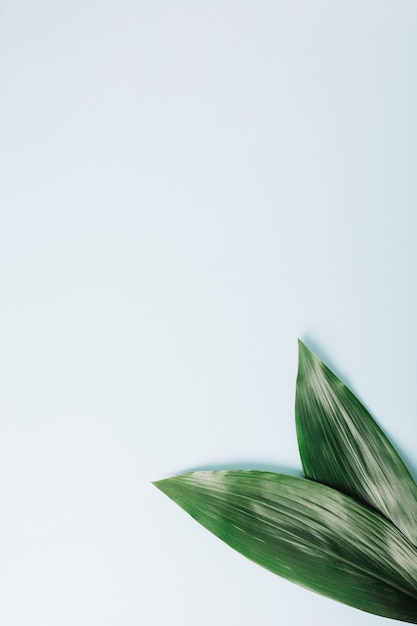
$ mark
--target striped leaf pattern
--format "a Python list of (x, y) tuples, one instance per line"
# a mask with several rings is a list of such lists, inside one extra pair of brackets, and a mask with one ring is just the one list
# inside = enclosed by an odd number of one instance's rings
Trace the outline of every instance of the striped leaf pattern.
[(413, 543), (417, 546), (417, 487), (397, 452), (366, 409), (353, 394), (303, 343), (299, 341), (299, 364), (296, 388), (295, 414), (300, 455), (305, 476), (335, 488), (374, 508), (393, 522)]
[(211, 532), (240, 553), (274, 573), (315, 592), (373, 614), (417, 624), (417, 488), (400, 457), (362, 404), (321, 361), (300, 342), (299, 361), (296, 395), (296, 425), (300, 452), (305, 478), (264, 471), (236, 470), (191, 472), (155, 482), (156, 486)]

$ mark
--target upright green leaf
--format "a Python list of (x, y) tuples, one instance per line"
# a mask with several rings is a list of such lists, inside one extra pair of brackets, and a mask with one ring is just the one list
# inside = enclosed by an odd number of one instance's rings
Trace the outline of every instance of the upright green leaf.
[(371, 613), (417, 624), (417, 550), (393, 525), (380, 515), (333, 489), (306, 479), (267, 472), (242, 470), (238, 471), (197, 472), (180, 475), (154, 484), (204, 526), (232, 547), (250, 559), (281, 576), (319, 593)]
[(297, 433), (300, 455), (305, 476), (337, 489), (374, 508), (393, 522), (413, 543), (417, 546), (417, 487), (401, 459), (387, 438), (362, 404), (342, 382), (300, 341), (299, 346), (299, 362), (295, 405)]

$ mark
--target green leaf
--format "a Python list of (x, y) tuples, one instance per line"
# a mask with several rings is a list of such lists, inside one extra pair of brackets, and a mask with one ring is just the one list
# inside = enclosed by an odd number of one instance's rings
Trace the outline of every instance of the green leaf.
[(261, 471), (237, 470), (189, 473), (153, 483), (210, 531), (242, 554), (271, 571), (311, 590), (371, 613), (417, 624), (417, 549), (389, 522), (377, 513), (333, 489), (307, 479)]
[(366, 409), (353, 394), (303, 343), (299, 340), (299, 363), (295, 406), (298, 443), (303, 469), (306, 477), (337, 489), (380, 512), (395, 524), (413, 543), (417, 546), (417, 487), (398, 454)]

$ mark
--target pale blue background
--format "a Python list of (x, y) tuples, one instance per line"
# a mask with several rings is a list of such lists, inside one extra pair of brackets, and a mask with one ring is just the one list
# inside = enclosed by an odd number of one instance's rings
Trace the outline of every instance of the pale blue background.
[(416, 447), (417, 313), (416, 252), (417, 230), (417, 5), (415, 0), (299, 1), (53, 1), (3, 0), (0, 13), (1, 145), (0, 474), (0, 622), (8, 626), (235, 626), (364, 625), (391, 623), (309, 593), (257, 567), (216, 540), (153, 487), (149, 482), (194, 467), (227, 465), (300, 467), (293, 418), (298, 336), (303, 337), (353, 387), (396, 442), (417, 475)]

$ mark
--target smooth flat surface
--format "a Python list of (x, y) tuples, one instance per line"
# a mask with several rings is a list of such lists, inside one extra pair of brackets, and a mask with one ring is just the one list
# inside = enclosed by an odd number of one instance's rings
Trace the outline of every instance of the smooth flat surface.
[(31, 3), (17, 0), (2, 3), (0, 18), (1, 137), (0, 242), (1, 283), (0, 336), (0, 494), (2, 505), (0, 544), (0, 620), (9, 626), (132, 626), (232, 626), (321, 624), (365, 625), (389, 623), (307, 592), (258, 568), (216, 540), (152, 486), (149, 482), (196, 467), (249, 467), (300, 470), (293, 414), (299, 336), (358, 394), (396, 444), (417, 477), (415, 382), (417, 378), (416, 188), (417, 134), (417, 6), (414, 1), (378, 2), (114, 2)]

